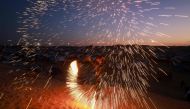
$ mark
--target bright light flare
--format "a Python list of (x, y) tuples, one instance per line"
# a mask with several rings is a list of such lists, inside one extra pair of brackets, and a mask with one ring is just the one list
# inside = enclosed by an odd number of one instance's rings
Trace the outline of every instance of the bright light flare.
[(69, 69), (68, 74), (69, 72), (67, 79), (67, 87), (71, 89), (77, 88), (78, 87), (77, 82), (78, 72), (78, 68), (77, 61), (75, 60), (73, 61), (72, 61), (69, 67)]
[[(79, 69), (78, 68), (77, 60), (73, 60), (75, 61), (72, 61), (69, 67), (67, 79), (67, 87), (69, 88), (71, 96), (80, 104), (80, 105), (85, 104), (83, 105), (84, 109), (94, 109), (94, 105), (93, 105), (95, 101), (91, 101), (90, 104), (89, 103), (86, 97), (82, 96), (84, 95), (84, 93), (81, 89), (80, 87), (82, 87), (77, 83), (78, 73)], [(91, 107), (88, 106), (88, 104), (90, 105)]]
[(73, 61), (70, 65), (70, 71), (71, 69), (70, 73), (75, 77), (79, 76), (78, 75), (78, 67), (76, 59), (75, 61)]

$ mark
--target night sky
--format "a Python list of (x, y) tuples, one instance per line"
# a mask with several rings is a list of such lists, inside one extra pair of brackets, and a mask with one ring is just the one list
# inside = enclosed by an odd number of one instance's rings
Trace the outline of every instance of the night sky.
[(22, 11), (27, 4), (26, 0), (12, 1), (14, 0), (2, 0), (0, 4), (0, 15), (1, 13), (0, 22), (0, 44), (4, 44), (7, 43), (8, 40), (12, 40), (15, 44), (17, 42), (20, 36), (18, 35), (16, 31), (18, 27), (17, 19), (18, 15), (17, 12)]
[[(30, 41), (32, 38), (32, 43), (41, 43), (45, 42), (52, 43), (75, 43), (83, 45), (88, 44), (97, 44), (101, 43), (104, 44), (108, 42), (113, 42), (110, 44), (116, 44), (120, 43), (122, 44), (127, 40), (132, 40), (133, 38), (145, 40), (144, 44), (149, 44), (156, 43), (152, 45), (158, 44), (175, 45), (190, 45), (190, 39), (190, 0), (148, 0), (155, 2), (159, 1), (161, 4), (155, 7), (160, 9), (147, 12), (143, 13), (144, 18), (139, 17), (138, 19), (129, 15), (118, 9), (125, 9), (119, 4), (112, 4), (111, 2), (114, 0), (104, 0), (109, 3), (103, 3), (99, 6), (97, 6), (96, 0), (86, 0), (83, 2), (79, 3), (62, 2), (62, 4), (58, 3), (57, 5), (46, 7), (49, 9), (42, 17), (42, 14), (39, 15), (34, 12), (29, 13), (29, 15), (21, 16), (26, 9), (27, 8), (35, 7), (30, 3), (25, 0), (3, 0), (0, 4), (0, 40), (0, 44), (12, 43), (16, 44), (23, 35), (28, 35)], [(23, 26), (23, 21), (31, 17), (32, 13), (36, 14), (25, 25), (33, 25), (34, 19), (38, 19), (37, 23), (40, 23), (33, 27), (29, 26)], [(136, 2), (132, 5), (141, 5), (144, 9), (148, 9), (153, 8), (146, 4), (140, 3), (136, 0)], [(143, 26), (146, 25), (152, 28), (148, 30), (155, 33), (144, 34), (141, 30), (147, 26)], [(132, 29), (135, 29), (132, 34), (134, 38), (128, 37), (128, 31), (131, 31), (129, 27), (132, 24), (136, 25)], [(21, 33), (17, 33), (18, 28), (27, 27), (27, 32)], [(130, 18), (135, 20), (145, 22), (142, 24), (133, 24), (139, 22), (133, 21), (128, 22)], [(130, 11), (136, 12), (136, 6), (130, 6)], [(95, 1), (90, 4), (89, 9), (85, 6), (92, 2), (85, 2), (86, 1)], [(104, 7), (108, 7), (106, 10), (108, 11), (99, 11), (99, 9), (105, 9)], [(114, 17), (109, 15), (114, 15), (114, 13), (119, 13)], [(123, 2), (125, 6), (129, 5), (125, 2)], [(156, 37), (155, 34), (160, 35), (160, 37)], [(42, 10), (37, 12), (43, 12), (43, 8)], [(22, 19), (18, 18), (22, 16), (23, 17)], [(116, 18), (116, 22), (112, 24), (115, 20)], [(94, 18), (93, 15), (97, 15)], [(92, 8), (96, 7), (96, 9)]]

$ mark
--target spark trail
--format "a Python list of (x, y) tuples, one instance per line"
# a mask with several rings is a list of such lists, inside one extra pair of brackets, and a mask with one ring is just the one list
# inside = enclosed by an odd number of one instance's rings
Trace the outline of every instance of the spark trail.
[[(154, 56), (150, 51), (146, 51), (152, 48), (138, 48), (139, 46), (135, 46), (117, 46), (110, 48), (105, 47), (103, 51), (107, 55), (104, 63), (98, 75), (96, 75), (94, 84), (89, 84), (88, 78), (92, 78), (94, 76), (87, 76), (84, 80), (83, 84), (79, 83), (78, 76), (83, 75), (89, 75), (89, 70), (80, 70), (89, 65), (90, 64), (85, 64), (78, 62), (78, 63), (83, 65), (77, 65), (77, 61), (73, 61), (70, 65), (68, 73), (67, 81), (67, 86), (70, 90), (73, 97), (78, 101), (85, 104), (89, 104), (92, 108), (99, 109), (115, 109), (120, 108), (118, 109), (133, 108), (131, 109), (145, 108), (147, 109), (155, 105), (151, 103), (151, 100), (147, 94), (147, 87), (149, 87), (149, 78), (153, 78), (156, 79), (156, 75), (157, 73), (155, 68), (156, 64), (153, 60), (147, 58)], [(86, 68), (93, 70), (90, 66)], [(87, 72), (84, 74), (79, 72)], [(88, 50), (91, 52), (92, 50)], [(95, 71), (94, 74), (95, 76)]]
[(17, 31), (22, 34), (22, 38), (19, 42), (20, 44), (41, 46), (41, 44), (52, 45), (65, 45), (69, 44), (76, 45), (88, 45), (92, 44), (97, 45), (104, 45), (127, 44), (144, 44), (151, 41), (147, 39), (151, 36), (159, 37), (156, 33), (163, 33), (156, 30), (156, 28), (160, 26), (159, 23), (155, 25), (154, 20), (155, 20), (154, 16), (146, 15), (149, 13), (156, 13), (159, 9), (160, 1), (142, 0), (87, 0), (38, 0), (35, 2), (31, 0), (31, 6), (27, 7), (20, 18), (21, 27)]
[[(149, 78), (157, 80), (156, 76), (158, 71), (163, 71), (157, 67), (157, 63), (153, 60), (156, 56), (154, 47), (144, 47), (139, 44), (153, 43), (154, 44), (165, 45), (160, 42), (153, 39), (149, 36), (162, 37), (170, 37), (165, 33), (158, 31), (157, 28), (161, 26), (168, 26), (169, 24), (161, 22), (157, 23), (154, 22), (156, 18), (147, 13), (156, 12), (161, 9), (159, 0), (36, 0), (38, 1), (29, 0), (30, 4), (21, 14), (19, 22), (21, 26), (17, 30), (22, 36), (18, 43), (19, 44), (23, 45), (23, 51), (27, 54), (33, 53), (34, 49), (29, 49), (29, 45), (34, 45), (38, 50), (40, 45), (113, 45), (122, 44), (131, 46), (114, 46), (113, 48), (103, 47), (103, 54), (105, 54), (105, 63), (100, 71), (102, 73), (96, 77), (98, 82), (87, 88), (89, 90), (84, 89), (84, 86), (78, 84), (77, 79), (78, 74), (77, 61), (72, 61), (69, 71), (67, 86), (71, 89), (71, 93), (76, 99), (85, 103), (89, 103), (93, 108), (106, 108), (108, 109), (124, 108), (128, 107), (133, 109), (140, 108), (150, 108), (148, 102), (151, 101), (147, 95), (147, 89), (149, 86)], [(159, 14), (155, 17), (173, 17), (186, 18), (189, 16), (181, 15)], [(87, 49), (86, 52), (90, 54), (94, 53), (95, 49)], [(164, 10), (175, 10), (175, 7), (165, 7)]]

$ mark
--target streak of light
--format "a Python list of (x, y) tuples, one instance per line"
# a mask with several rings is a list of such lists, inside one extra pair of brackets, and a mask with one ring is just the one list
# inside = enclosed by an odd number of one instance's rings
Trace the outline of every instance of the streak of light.
[(27, 105), (26, 109), (28, 109), (32, 101), (32, 97)]

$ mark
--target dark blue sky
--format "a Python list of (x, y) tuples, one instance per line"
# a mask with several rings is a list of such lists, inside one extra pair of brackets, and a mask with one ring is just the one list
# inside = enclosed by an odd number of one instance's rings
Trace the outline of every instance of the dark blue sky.
[(1, 0), (0, 7), (0, 17), (1, 15), (0, 20), (0, 44), (6, 43), (9, 40), (13, 40), (15, 43), (19, 38), (19, 36), (16, 32), (18, 25), (17, 20), (18, 20), (17, 16), (18, 18), (18, 13), (16, 12), (21, 12), (27, 4), (26, 0)]
[[(18, 18), (19, 14), (16, 12), (21, 12), (29, 5), (27, 1), (25, 0), (2, 0), (0, 4), (0, 44), (8, 43), (7, 42), (8, 40), (12, 40), (15, 44), (19, 39), (20, 35), (16, 32), (18, 27)], [(166, 41), (172, 41), (169, 43), (176, 43), (177, 40), (182, 41), (178, 43), (185, 43), (186, 41), (189, 42), (190, 40), (190, 34), (189, 30), (190, 26), (190, 20), (177, 18), (167, 19), (162, 20), (162, 18), (159, 18), (158, 20), (168, 24), (172, 26), (170, 27), (164, 28), (160, 28), (160, 31), (162, 31), (174, 37)], [(176, 9), (175, 11), (171, 13), (172, 15), (176, 14), (177, 15), (183, 15), (190, 16), (190, 0), (160, 0), (161, 4), (160, 8), (169, 7), (175, 7)], [(76, 24), (72, 24), (73, 22), (69, 25), (73, 25), (69, 27), (71, 27), (75, 28), (75, 32), (71, 34), (66, 32), (63, 34), (70, 35), (70, 36), (68, 39), (72, 37), (77, 37), (80, 41), (81, 33), (79, 35), (78, 33), (82, 31), (76, 27), (78, 26), (72, 26)], [(59, 16), (55, 17), (47, 21), (50, 22), (51, 20), (51, 25), (53, 25), (53, 24), (57, 26), (58, 23), (56, 22), (61, 21)], [(59, 31), (57, 28), (56, 32), (64, 31), (64, 29)], [(162, 11), (159, 13), (165, 13), (162, 9)], [(147, 13), (149, 14), (155, 15), (154, 13)], [(157, 39), (160, 41), (162, 41), (162, 39)], [(157, 0), (153, 0), (151, 1), (155, 1)], [(168, 13), (168, 12), (166, 13), (167, 15)], [(55, 23), (52, 22), (56, 21), (55, 22)]]

